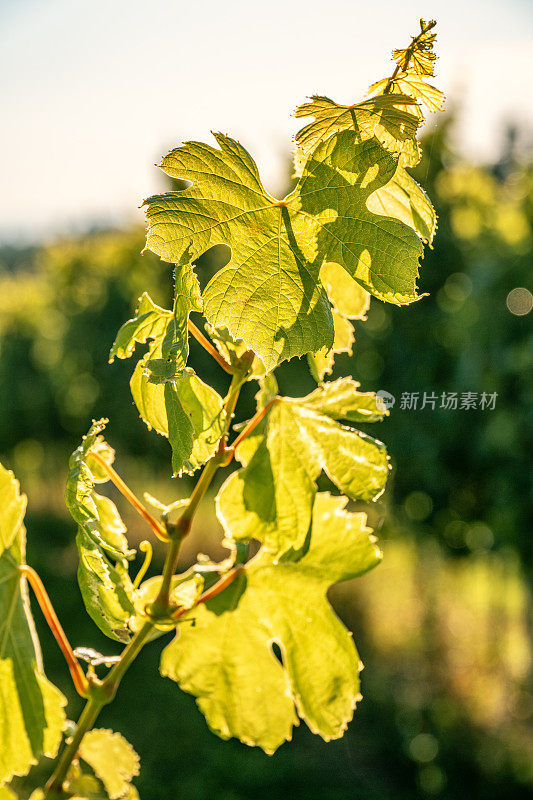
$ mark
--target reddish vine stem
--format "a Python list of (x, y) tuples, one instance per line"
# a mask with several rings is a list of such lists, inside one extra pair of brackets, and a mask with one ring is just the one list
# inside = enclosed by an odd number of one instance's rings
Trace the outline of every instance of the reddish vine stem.
[(244, 566), (239, 566), (225, 575), (209, 589), (202, 593), (192, 608), (181, 608), (172, 614), (171, 617), (173, 620), (177, 620), (199, 605), (207, 602), (227, 588), (245, 568)]
[(48, 625), (65, 658), (76, 690), (81, 697), (87, 697), (88, 681), (76, 657), (61, 625), (45, 588), (37, 572), (31, 567), (27, 565), (21, 565), (18, 570), (29, 582)]
[(251, 434), (264, 418), (274, 404), (279, 400), (278, 395), (269, 401), (263, 408), (257, 411), (231, 445), (229, 449), (229, 455), (228, 460), (224, 462), (224, 466), (230, 463), (238, 446)]
[(228, 374), (233, 374), (233, 370), (231, 366), (193, 323), (189, 318), (188, 323), (188, 330), (198, 342), (217, 362)]
[(166, 542), (168, 538), (164, 527), (153, 518), (141, 502), (128, 487), (111, 465), (106, 462), (97, 452), (91, 450), (90, 455), (106, 472), (109, 478), (116, 487), (148, 524), (159, 539)]

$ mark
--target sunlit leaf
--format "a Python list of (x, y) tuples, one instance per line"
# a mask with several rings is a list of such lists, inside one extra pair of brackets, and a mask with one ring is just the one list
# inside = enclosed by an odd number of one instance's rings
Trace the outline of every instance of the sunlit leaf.
[(164, 384), (164, 402), (167, 414), (168, 436), (172, 449), (172, 467), (175, 475), (186, 473), (191, 474), (214, 454), (219, 440), (224, 431), (226, 418), (221, 397), (193, 373), (185, 372), (175, 380)]
[[(186, 368), (188, 353), (187, 323), (190, 312), (202, 309), (197, 280), (189, 263), (176, 269), (176, 296), (174, 313), (159, 308), (148, 298), (142, 301), (136, 318), (125, 324), (119, 333), (111, 354), (124, 358), (131, 356), (136, 342), (145, 343), (150, 340), (149, 352), (137, 363), (130, 384), (133, 398), (142, 418), (148, 426), (169, 439), (173, 450), (172, 465), (174, 474), (192, 473), (213, 455), (224, 428), (225, 419), (222, 400), (218, 393), (205, 384), (192, 370)], [(140, 313), (147, 306), (150, 320), (139, 327), (138, 321), (145, 315)]]
[(192, 311), (202, 311), (202, 303), (198, 281), (190, 264), (184, 264), (176, 271), (175, 282), (175, 298), (173, 311), (162, 309), (154, 303), (147, 293), (142, 294), (134, 317), (123, 325), (120, 329), (110, 353), (109, 362), (113, 361), (115, 356), (122, 358), (128, 358), (134, 353), (136, 343), (144, 344), (150, 341), (160, 341), (162, 357), (171, 360), (178, 371), (186, 367), (188, 356), (188, 319)]
[(26, 497), (20, 493), (20, 487), (12, 472), (6, 469), (0, 464), (0, 555), (11, 546), (22, 523), (26, 508)]
[(139, 758), (136, 752), (121, 734), (105, 729), (94, 729), (85, 734), (79, 749), (79, 755), (94, 771), (95, 775), (101, 780), (107, 792), (109, 800), (117, 800), (125, 795), (128, 791), (132, 778), (139, 774)]
[(367, 206), (373, 213), (397, 218), (413, 229), (424, 243), (432, 243), (437, 227), (437, 216), (434, 208), (425, 192), (408, 173), (404, 168), (398, 167), (392, 179), (384, 186), (378, 189), (368, 197)]
[[(161, 671), (194, 695), (211, 728), (222, 738), (236, 737), (247, 744), (260, 746), (269, 754), (291, 736), (293, 727), (301, 716), (312, 731), (327, 739), (340, 738), (352, 716), (356, 701), (360, 698), (358, 673), (361, 665), (351, 635), (334, 614), (326, 598), (326, 592), (331, 584), (362, 574), (379, 562), (380, 554), (363, 515), (344, 512), (345, 499), (319, 493), (315, 499), (312, 527), (304, 554), (299, 561), (278, 561), (264, 547), (228, 589), (211, 601), (194, 609), (195, 625), (183, 629), (162, 654)], [(272, 649), (274, 643), (280, 648), (282, 662), (278, 661)]]
[(404, 164), (416, 164), (419, 159), (419, 151), (416, 136), (419, 120), (415, 114), (403, 109), (415, 104), (416, 100), (409, 96), (400, 94), (382, 94), (353, 105), (341, 105), (326, 97), (315, 96), (297, 108), (295, 116), (299, 118), (314, 117), (313, 121), (304, 126), (295, 136), (296, 147), (294, 159), (296, 176), (301, 175), (306, 161), (319, 144), (334, 134), (349, 129), (355, 132), (354, 142), (360, 142), (375, 138), (390, 152), (395, 155), (402, 155)]
[(76, 540), (79, 556), (78, 580), (83, 599), (88, 613), (102, 631), (111, 638), (126, 642), (129, 638), (128, 620), (133, 612), (133, 587), (129, 577), (127, 563), (134, 555), (135, 551), (129, 549), (125, 534), (126, 528), (115, 505), (109, 498), (99, 495), (95, 490), (95, 484), (109, 479), (106, 472), (93, 456), (95, 452), (108, 463), (112, 463), (114, 452), (100, 435), (105, 428), (106, 420), (94, 422), (79, 448), (71, 455), (69, 476), (67, 480), (66, 499), (68, 509), (79, 526)]
[(163, 338), (173, 313), (161, 308), (155, 304), (147, 293), (142, 294), (134, 317), (122, 325), (117, 334), (116, 339), (110, 352), (109, 360), (111, 364), (116, 356), (123, 359), (132, 357), (137, 343), (144, 344), (148, 341)]
[(318, 146), (304, 168), (297, 188), (281, 202), (274, 199), (263, 189), (255, 163), (240, 143), (217, 133), (219, 149), (193, 141), (170, 152), (160, 165), (169, 176), (192, 181), (190, 188), (150, 198), (146, 201), (148, 222), (147, 246), (166, 260), (182, 264), (194, 259), (218, 242), (232, 246), (231, 261), (214, 276), (204, 292), (205, 314), (213, 326), (226, 326), (231, 335), (259, 355), (268, 371), (284, 359), (332, 347), (334, 330), (330, 306), (318, 276), (324, 260), (337, 262), (367, 290), (384, 300), (398, 304), (417, 300), (416, 283), (421, 246), (412, 232), (396, 220), (374, 216), (365, 206), (367, 197), (393, 177), (398, 160), (374, 138), (362, 141), (354, 130), (343, 130)]
[[(68, 794), (69, 800), (111, 800), (110, 796), (107, 791), (102, 781), (93, 773), (87, 771), (88, 767), (80, 765), (83, 762), (76, 761), (71, 764), (64, 787)], [(131, 784), (127, 783), (124, 793), (120, 796), (120, 800), (139, 800), (139, 796), (135, 787)], [(44, 796), (38, 789), (35, 795), (31, 796), (30, 800), (43, 800)]]
[(426, 21), (420, 18), (420, 33), (415, 37), (407, 48), (394, 49), (392, 55), (401, 71), (410, 66), (416, 74), (427, 76), (433, 76), (435, 63), (437, 57), (433, 49), (437, 34), (433, 31), (436, 24), (434, 20)]
[(19, 486), (12, 474), (0, 466), (1, 495), (3, 503), (0, 507), (0, 528), (4, 541), (10, 542), (0, 557), (0, 781), (9, 781), (13, 775), (25, 775), (42, 754), (54, 758), (60, 745), (65, 718), (63, 709), (66, 699), (46, 678), (43, 671), (41, 653), (31, 613), (25, 579), (21, 578), (19, 567), (25, 560), (25, 532), (22, 522), (25, 499), (20, 493)]
[(290, 549), (297, 550), (303, 546), (309, 529), (317, 479), (323, 470), (342, 492), (352, 499), (376, 500), (383, 491), (389, 472), (388, 456), (382, 443), (352, 428), (340, 424), (337, 419), (370, 422), (383, 418), (383, 413), (377, 406), (374, 394), (357, 392), (358, 385), (349, 379), (342, 379), (333, 383), (323, 385), (305, 398), (280, 398), (269, 411), (264, 436), (253, 452), (245, 468), (232, 474), (223, 485), (217, 498), (217, 512), (227, 534), (238, 540), (260, 538), (271, 551), (282, 554)]
[[(393, 78), (387, 78), (377, 81), (369, 87), (369, 92), (379, 95), (389, 87), (391, 92), (408, 96), (413, 100), (417, 101), (418, 105), (408, 106), (419, 119), (421, 124), (425, 119), (420, 106), (423, 105), (431, 112), (439, 111), (445, 99), (444, 93), (426, 81), (423, 76), (418, 75), (415, 71), (409, 69), (404, 72), (400, 72)], [(406, 164), (410, 166), (414, 166), (414, 164)]]
[(420, 23), (420, 33), (414, 38), (408, 48), (393, 50), (393, 57), (397, 64), (396, 69), (391, 77), (375, 82), (368, 91), (378, 96), (394, 94), (403, 95), (408, 97), (417, 104), (402, 106), (406, 112), (417, 116), (422, 124), (424, 117), (421, 107), (422, 104), (431, 112), (437, 111), (441, 107), (444, 100), (444, 94), (438, 89), (427, 82), (427, 78), (433, 75), (436, 58), (433, 48), (436, 37), (434, 30), (435, 21), (426, 22), (421, 18)]

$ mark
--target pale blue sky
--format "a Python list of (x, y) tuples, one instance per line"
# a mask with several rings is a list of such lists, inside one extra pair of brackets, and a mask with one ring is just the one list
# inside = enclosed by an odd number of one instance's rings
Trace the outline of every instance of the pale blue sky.
[(276, 192), (283, 182), (291, 137), (299, 125), (289, 114), (308, 94), (321, 93), (349, 103), (361, 98), (372, 81), (391, 73), (390, 49), (405, 45), (417, 29), (419, 16), (438, 18), (438, 84), (451, 99), (461, 99), (463, 110), (458, 135), (466, 155), (482, 160), (497, 153), (504, 119), (510, 116), (533, 127), (533, 0), (447, 0), (443, 2), (400, 0), (264, 0), (260, 2), (197, 0), (90, 0), (0, 0), (0, 54), (2, 121), (0, 128), (0, 172), (3, 182), (0, 215), (0, 240), (13, 240), (18, 234), (30, 239), (92, 224), (142, 219), (137, 204), (163, 184), (153, 163), (171, 146), (188, 139), (210, 140), (210, 129), (221, 130), (238, 138), (257, 160), (267, 187)]

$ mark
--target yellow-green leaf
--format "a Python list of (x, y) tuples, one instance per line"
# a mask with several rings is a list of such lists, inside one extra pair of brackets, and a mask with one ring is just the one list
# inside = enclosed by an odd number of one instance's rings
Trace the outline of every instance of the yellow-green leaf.
[(25, 495), (21, 494), (19, 484), (12, 472), (6, 469), (0, 463), (0, 556), (5, 550), (10, 547), (22, 523), (26, 508), (26, 499)]
[(240, 143), (216, 133), (219, 149), (193, 141), (170, 152), (160, 165), (169, 176), (191, 181), (192, 185), (182, 191), (151, 197), (146, 201), (148, 222), (147, 246), (166, 260), (180, 264), (195, 258), (218, 242), (232, 247), (231, 261), (212, 278), (204, 293), (205, 313), (212, 326), (226, 326), (233, 339), (240, 339), (260, 357), (268, 371), (282, 360), (332, 347), (334, 330), (330, 306), (318, 275), (324, 261), (336, 261), (363, 287), (381, 299), (398, 304), (417, 300), (416, 283), (421, 246), (415, 235), (398, 220), (377, 217), (365, 208), (368, 195), (391, 180), (398, 160), (374, 137), (364, 140), (353, 130), (342, 130), (320, 143), (307, 161), (296, 189), (282, 201), (275, 200), (263, 189), (255, 163)]
[(110, 800), (116, 800), (125, 796), (128, 791), (133, 777), (139, 774), (139, 757), (135, 751), (122, 735), (107, 729), (94, 729), (85, 734), (79, 749), (79, 755), (93, 770), (96, 776), (102, 781)]
[(42, 754), (54, 758), (61, 741), (65, 717), (63, 709), (66, 701), (61, 692), (48, 681), (43, 672), (41, 653), (31, 613), (26, 584), (19, 571), (19, 566), (25, 562), (25, 532), (20, 511), (25, 507), (25, 497), (20, 494), (18, 482), (1, 466), (0, 471), (3, 480), (2, 497), (4, 504), (0, 509), (0, 528), (6, 541), (11, 542), (0, 556), (0, 781), (8, 781), (15, 775), (25, 775)]
[(311, 371), (317, 382), (321, 382), (327, 374), (332, 372), (335, 356), (340, 353), (346, 353), (351, 354), (354, 337), (354, 332), (351, 320), (363, 320), (370, 304), (370, 295), (339, 265), (335, 263), (326, 263), (321, 267), (320, 278), (327, 291), (328, 297), (332, 305), (332, 311), (334, 326), (334, 341), (331, 349), (323, 348), (315, 354), (308, 354), (307, 358)]
[(329, 384), (324, 384), (305, 398), (280, 398), (269, 411), (263, 437), (244, 468), (232, 474), (222, 486), (217, 499), (217, 513), (227, 534), (238, 540), (260, 538), (271, 551), (280, 554), (303, 547), (309, 528), (316, 489), (316, 479), (323, 470), (342, 492), (352, 499), (376, 500), (383, 491), (389, 472), (388, 456), (382, 443), (352, 428), (339, 424), (338, 419), (371, 422), (381, 419), (384, 413), (377, 405), (374, 393), (358, 393), (358, 384), (347, 378)]
[(129, 549), (125, 534), (126, 528), (114, 503), (109, 498), (99, 495), (95, 490), (95, 484), (109, 480), (107, 473), (94, 457), (95, 452), (108, 464), (112, 464), (114, 452), (101, 435), (107, 420), (101, 420), (94, 423), (80, 445), (71, 457), (66, 493), (67, 507), (79, 527), (76, 539), (79, 555), (78, 582), (87, 611), (99, 628), (109, 637), (121, 641), (127, 641), (129, 637), (128, 621), (133, 611), (133, 587), (129, 577), (127, 563), (136, 552)]
[[(332, 611), (325, 594), (331, 584), (362, 574), (379, 562), (380, 553), (363, 514), (349, 514), (344, 509), (346, 499), (320, 494), (315, 499), (312, 527), (305, 552), (299, 561), (279, 561), (263, 547), (228, 589), (208, 603), (194, 609), (195, 625), (182, 628), (176, 638), (163, 652), (160, 670), (197, 698), (197, 702), (213, 731), (223, 738), (237, 737), (246, 744), (259, 746), (270, 753), (291, 736), (300, 716), (313, 731), (327, 740), (342, 736), (360, 696), (359, 678), (360, 662), (352, 637)], [(282, 663), (275, 657), (273, 644), (279, 647)]]
[(307, 160), (319, 144), (335, 134), (347, 129), (355, 130), (354, 143), (376, 138), (389, 152), (395, 155), (402, 154), (405, 163), (416, 164), (420, 158), (416, 137), (419, 121), (416, 115), (405, 108), (415, 104), (416, 100), (406, 95), (396, 94), (382, 94), (353, 105), (342, 105), (326, 97), (315, 96), (297, 108), (295, 116), (299, 118), (314, 117), (313, 121), (304, 126), (295, 136), (296, 146), (294, 160), (296, 176), (300, 176)]

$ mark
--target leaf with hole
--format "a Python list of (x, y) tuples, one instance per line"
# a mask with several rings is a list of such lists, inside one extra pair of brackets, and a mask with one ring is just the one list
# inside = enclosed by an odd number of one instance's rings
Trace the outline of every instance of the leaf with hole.
[[(259, 746), (270, 754), (292, 736), (292, 729), (301, 717), (311, 730), (327, 740), (340, 737), (351, 719), (360, 688), (358, 675), (361, 665), (352, 637), (331, 609), (325, 593), (332, 584), (364, 573), (379, 562), (380, 553), (363, 514), (349, 514), (344, 509), (346, 499), (318, 493), (314, 501), (313, 523), (300, 561), (280, 561), (264, 546), (223, 594), (194, 610), (195, 626), (181, 629), (176, 638), (162, 653), (161, 672), (179, 683), (182, 689), (193, 694), (213, 731), (223, 738), (237, 737), (246, 744)], [(273, 643), (281, 651), (281, 664), (273, 652)]]

